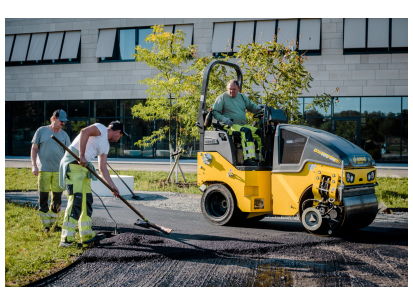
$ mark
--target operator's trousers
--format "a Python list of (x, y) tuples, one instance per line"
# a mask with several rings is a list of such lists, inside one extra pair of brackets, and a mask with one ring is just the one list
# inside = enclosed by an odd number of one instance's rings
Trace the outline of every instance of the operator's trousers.
[[(40, 171), (38, 177), (38, 184), (39, 200), (38, 204), (39, 208), (39, 215), (41, 219), (42, 223), (45, 228), (50, 228), (57, 220), (61, 205), (61, 198), (63, 190), (59, 185), (59, 172), (48, 172)], [(50, 189), (52, 193), (50, 207), (48, 203), (49, 199), (49, 195)]]
[(79, 234), (82, 242), (86, 242), (96, 236), (96, 234), (92, 229), (92, 209), (93, 197), (91, 191), (91, 179), (88, 178), (88, 169), (77, 164), (69, 164), (66, 173), (65, 183), (66, 183), (68, 202), (63, 222), (61, 238), (61, 242), (73, 242), (75, 239), (76, 227), (78, 226), (79, 230)]
[(261, 141), (261, 129), (248, 125), (233, 124), (232, 127), (224, 126), (230, 136), (235, 131), (241, 132), (241, 143), (243, 151), (244, 160), (252, 159), (255, 160), (255, 159), (260, 160), (262, 156), (256, 156), (256, 149), (254, 139), (257, 143), (257, 148), (261, 151), (262, 146)]

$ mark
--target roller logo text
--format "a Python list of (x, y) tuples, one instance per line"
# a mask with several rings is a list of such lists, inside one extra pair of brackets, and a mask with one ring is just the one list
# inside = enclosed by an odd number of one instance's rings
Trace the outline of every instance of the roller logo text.
[(334, 162), (339, 163), (341, 162), (336, 158), (335, 158), (332, 156), (317, 149), (314, 149), (314, 153), (315, 152), (321, 155), (321, 156), (325, 157)]

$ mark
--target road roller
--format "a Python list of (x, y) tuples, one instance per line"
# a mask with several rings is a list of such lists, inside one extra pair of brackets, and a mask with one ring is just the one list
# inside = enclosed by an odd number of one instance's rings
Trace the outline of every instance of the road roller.
[(239, 225), (261, 220), (268, 215), (291, 216), (297, 215), (306, 230), (314, 235), (329, 236), (366, 227), (373, 222), (378, 211), (378, 203), (375, 194), (377, 183), (377, 173), (374, 161), (370, 155), (359, 147), (345, 139), (325, 131), (300, 125), (289, 124), (282, 110), (266, 106), (261, 113), (253, 115), (258, 121), (261, 131), (262, 149), (255, 152), (262, 155), (262, 160), (255, 166), (244, 166), (240, 134), (234, 131), (230, 137), (221, 123), (211, 117), (212, 113), (206, 110), (206, 105), (209, 75), (212, 68), (219, 63), (235, 69), (240, 86), (242, 86), (242, 73), (237, 64), (221, 61), (213, 61), (205, 68), (196, 125), (199, 129), (200, 136), (197, 157), (197, 180), (199, 188), (203, 193), (201, 200), (201, 210), (206, 220), (212, 224), (221, 226), (235, 224)]

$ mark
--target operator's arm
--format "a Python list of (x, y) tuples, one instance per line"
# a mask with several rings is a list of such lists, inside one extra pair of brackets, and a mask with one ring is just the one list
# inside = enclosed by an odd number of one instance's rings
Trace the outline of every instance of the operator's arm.
[(85, 167), (87, 164), (87, 160), (86, 162), (85, 155), (86, 145), (88, 140), (90, 136), (99, 136), (102, 134), (101, 133), (97, 127), (93, 125), (90, 126), (85, 128), (81, 130), (80, 134), (79, 147), (79, 157), (80, 159), (79, 163), (80, 165)]
[(32, 169), (32, 173), (36, 176), (38, 176), (39, 171), (37, 166), (36, 162), (38, 151), (38, 147), (37, 145), (33, 143), (31, 149), (31, 157)]
[(222, 97), (220, 96), (218, 96), (213, 106), (213, 114), (214, 118), (218, 120), (218, 121), (225, 122), (226, 117), (223, 114), (222, 116), (222, 112), (224, 107), (224, 101)]
[(107, 154), (103, 154), (99, 156), (98, 157), (98, 162), (99, 170), (104, 179), (116, 192), (112, 192), (112, 193), (116, 198), (119, 194), (119, 191), (115, 185), (111, 178), (108, 170), (106, 166), (107, 162)]
[(244, 94), (243, 95), (243, 96), (245, 103), (246, 108), (248, 112), (254, 113), (254, 114), (259, 112), (262, 109), (261, 106), (254, 103)]

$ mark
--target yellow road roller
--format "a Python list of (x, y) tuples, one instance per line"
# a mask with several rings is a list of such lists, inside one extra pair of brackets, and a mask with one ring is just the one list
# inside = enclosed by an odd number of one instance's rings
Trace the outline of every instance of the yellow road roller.
[[(203, 193), (201, 200), (201, 210), (206, 220), (214, 225), (240, 224), (263, 219), (268, 214), (287, 216), (297, 215), (307, 231), (316, 235), (331, 236), (341, 232), (364, 228), (373, 222), (378, 211), (378, 204), (375, 192), (377, 174), (374, 161), (369, 154), (356, 145), (340, 137), (324, 131), (304, 126), (287, 124), (287, 119), (281, 110), (266, 106), (262, 112), (254, 115), (259, 121), (262, 140), (261, 154), (264, 159), (255, 166), (244, 166), (240, 135), (234, 131), (230, 137), (221, 124), (215, 120), (205, 120), (209, 112), (205, 110), (210, 70), (217, 64), (227, 65), (235, 69), (240, 86), (242, 86), (242, 72), (236, 64), (222, 61), (212, 61), (206, 68), (204, 75), (196, 125), (200, 134), (199, 151), (197, 155), (197, 179), (200, 189)], [(212, 130), (207, 130), (210, 121), (212, 125)]]

